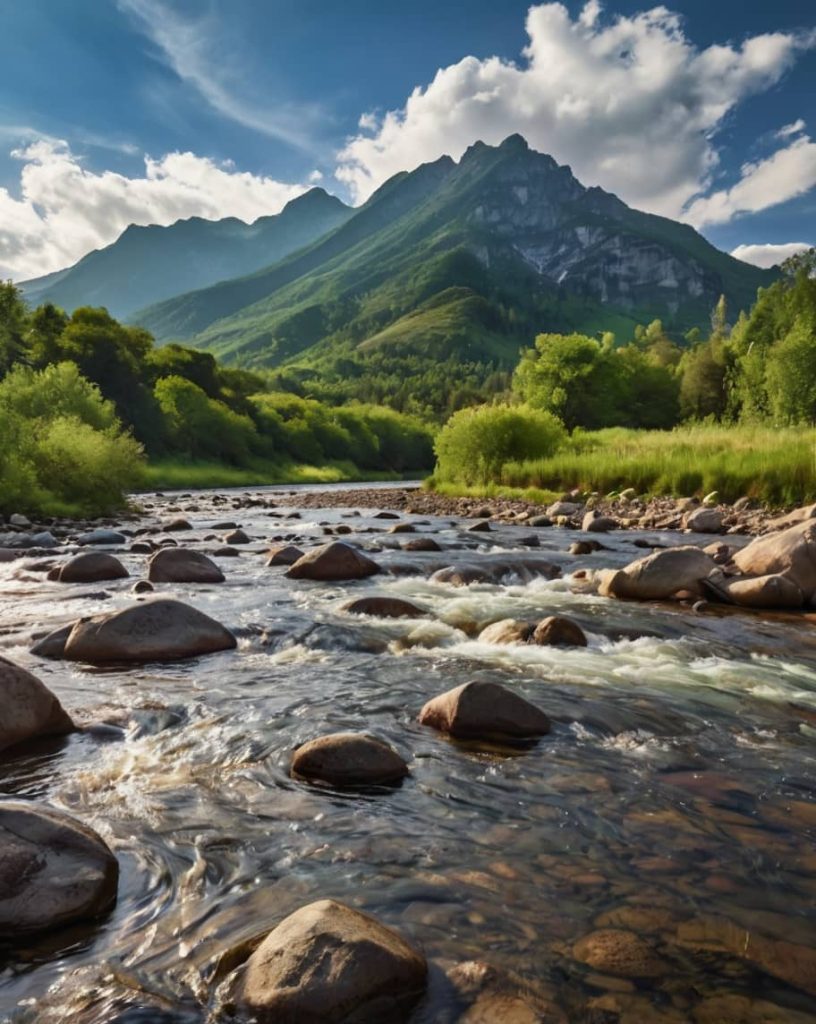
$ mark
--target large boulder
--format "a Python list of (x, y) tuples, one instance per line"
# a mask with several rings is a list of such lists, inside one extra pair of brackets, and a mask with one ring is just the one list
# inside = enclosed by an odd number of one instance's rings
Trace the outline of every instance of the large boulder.
[(408, 774), (407, 765), (396, 751), (383, 741), (368, 735), (352, 733), (337, 733), (320, 737), (297, 748), (292, 759), (291, 771), (294, 776), (338, 786), (359, 786), (397, 783)]
[(424, 617), (428, 612), (408, 601), (394, 597), (372, 595), (368, 597), (359, 598), (344, 605), (343, 610), (353, 614), (372, 616), (384, 618), (415, 618)]
[(163, 548), (155, 553), (148, 561), (148, 580), (152, 582), (192, 583), (218, 583), (224, 581), (224, 574), (212, 560), (200, 552), (183, 548)]
[(481, 642), (505, 645), (517, 643), (526, 643), (534, 628), (529, 622), (507, 618), (490, 624), (481, 631), (477, 639)]
[(701, 507), (686, 514), (683, 519), (683, 524), (686, 529), (698, 533), (720, 533), (723, 529), (723, 514), (715, 508)]
[(232, 633), (215, 620), (194, 608), (175, 600), (161, 599), (137, 604), (119, 611), (78, 621), (74, 626), (65, 644), (64, 655), (67, 660), (88, 662), (93, 664), (112, 662), (143, 662), (181, 659), (236, 648), (236, 640)]
[(757, 577), (723, 578), (715, 589), (722, 598), (742, 607), (765, 609), (792, 609), (801, 608), (804, 602), (803, 593), (795, 583), (784, 576), (776, 574)]
[(424, 705), (419, 716), (420, 723), (443, 731), (457, 738), (474, 739), (495, 737), (524, 739), (547, 734), (550, 729), (550, 721), (542, 711), (519, 695), (496, 683), (471, 681), (433, 698)]
[(587, 638), (580, 626), (570, 618), (563, 616), (548, 616), (540, 621), (536, 626), (530, 639), (532, 643), (543, 646), (577, 646), (586, 647), (588, 643)]
[(24, 802), (0, 800), (0, 938), (12, 939), (27, 933), (53, 930), (76, 921), (98, 917), (108, 911), (116, 900), (118, 881), (118, 862), (98, 833), (62, 812)]
[(56, 578), (63, 583), (84, 583), (127, 578), (129, 574), (120, 561), (114, 556), (108, 553), (91, 551), (78, 554), (60, 567)]
[(32, 674), (0, 656), (0, 751), (28, 740), (43, 736), (63, 736), (73, 731), (74, 725), (56, 697), (45, 685)]
[(426, 959), (395, 932), (368, 915), (331, 900), (321, 900), (296, 910), (277, 926), (250, 957), (236, 986), (235, 1003), (251, 1012), (258, 1024), (338, 1024), (349, 1021), (361, 1024), (405, 1021), (425, 989), (427, 970)]
[(380, 572), (380, 567), (356, 548), (343, 542), (334, 541), (323, 545), (308, 552), (295, 562), (286, 573), (288, 577), (296, 579), (306, 579), (322, 581), (338, 581), (365, 578)]
[(801, 591), (806, 602), (810, 603), (816, 594), (816, 520), (808, 519), (781, 532), (757, 538), (734, 555), (733, 564), (742, 574), (757, 576), (780, 575), (795, 584)]
[(599, 593), (603, 596), (649, 600), (667, 599), (679, 591), (694, 588), (717, 568), (713, 559), (699, 548), (691, 546), (664, 549), (631, 563), (622, 570), (608, 570), (598, 574), (599, 584)]

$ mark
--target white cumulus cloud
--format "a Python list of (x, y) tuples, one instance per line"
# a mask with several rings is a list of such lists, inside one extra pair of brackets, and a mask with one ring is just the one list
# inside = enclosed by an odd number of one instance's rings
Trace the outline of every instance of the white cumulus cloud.
[(809, 243), (801, 242), (791, 242), (789, 243), (745, 244), (739, 246), (732, 250), (731, 255), (738, 259), (762, 268), (770, 268), (782, 263), (786, 259), (812, 247)]
[(529, 42), (518, 62), (470, 56), (437, 72), (430, 84), (415, 87), (402, 108), (361, 118), (359, 131), (339, 153), (336, 175), (361, 200), (391, 175), (448, 153), (457, 159), (477, 138), (494, 145), (513, 132), (524, 134), (531, 146), (571, 165), (577, 176), (588, 184), (600, 184), (634, 206), (673, 217), (682, 217), (688, 203), (708, 189), (719, 161), (715, 135), (728, 114), (749, 95), (772, 87), (795, 61), (799, 51), (816, 43), (813, 35), (777, 32), (750, 37), (739, 45), (725, 44), (699, 49), (686, 37), (680, 17), (662, 6), (631, 16), (604, 18), (599, 0), (589, 0), (575, 20), (562, 3), (543, 3), (529, 8), (526, 24)]
[(131, 178), (108, 170), (98, 173), (86, 169), (64, 141), (40, 140), (12, 153), (22, 164), (19, 199), (0, 187), (0, 277), (18, 280), (42, 275), (69, 265), (88, 252), (112, 243), (129, 224), (166, 224), (195, 215), (210, 219), (234, 216), (250, 223), (259, 216), (277, 213), (286, 202), (305, 191), (305, 187), (243, 172), (189, 152), (174, 152), (157, 159), (145, 157), (144, 175)]

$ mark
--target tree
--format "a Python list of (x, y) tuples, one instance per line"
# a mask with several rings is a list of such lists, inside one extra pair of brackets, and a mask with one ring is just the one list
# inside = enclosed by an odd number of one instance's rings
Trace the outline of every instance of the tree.
[(812, 323), (807, 323), (804, 318), (797, 318), (792, 328), (781, 341), (772, 348), (768, 356), (765, 372), (766, 387), (771, 413), (776, 421), (787, 424), (806, 423), (810, 424), (816, 421), (816, 332)]
[(19, 360), (26, 350), (25, 336), (28, 328), (28, 313), (21, 292), (11, 281), (0, 282), (0, 376), (7, 372), (13, 364)]

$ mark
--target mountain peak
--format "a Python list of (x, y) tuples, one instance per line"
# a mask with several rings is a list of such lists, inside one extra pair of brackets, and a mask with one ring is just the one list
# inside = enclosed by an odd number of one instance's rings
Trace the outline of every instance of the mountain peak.
[(501, 143), (498, 148), (503, 151), (512, 152), (527, 152), (531, 149), (526, 139), (520, 133), (513, 133), (504, 139)]

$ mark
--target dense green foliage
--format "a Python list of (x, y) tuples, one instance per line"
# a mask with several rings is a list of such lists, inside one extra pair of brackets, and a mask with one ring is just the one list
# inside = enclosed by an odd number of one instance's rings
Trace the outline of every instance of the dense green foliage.
[(522, 406), (486, 405), (457, 412), (439, 433), (435, 447), (438, 459), (435, 477), (441, 480), (466, 484), (485, 483), (500, 476), (506, 464), (515, 459), (535, 459), (549, 456), (556, 451), (565, 438), (565, 431), (561, 422), (551, 413)]
[(16, 365), (0, 382), (0, 511), (34, 510), (60, 514), (109, 511), (119, 506), (124, 492), (140, 483), (141, 448), (133, 438), (122, 431), (112, 403), (103, 399), (98, 389), (82, 377), (73, 363), (58, 363), (39, 371)]
[(243, 370), (221, 366), (212, 355), (172, 344), (158, 349), (147, 331), (119, 323), (103, 309), (79, 308), (70, 317), (49, 303), (29, 312), (15, 286), (3, 283), (0, 287), (0, 386), (5, 396), (0, 473), (0, 511), (74, 510), (101, 511), (114, 507), (141, 478), (143, 450), (151, 460), (194, 462), (227, 466), (246, 471), (257, 482), (298, 478), (303, 463), (316, 467), (335, 466), (338, 478), (423, 471), (433, 462), (431, 433), (420, 421), (390, 408), (358, 403), (335, 407), (283, 391), (269, 392), (264, 378)]
[[(619, 428), (590, 431), (576, 430), (551, 457), (506, 462), (487, 486), (479, 486), (466, 493), (490, 496), (524, 497), (530, 500), (550, 500), (573, 488), (605, 494), (633, 486), (639, 494), (703, 495), (716, 490), (723, 500), (735, 500), (745, 494), (773, 504), (791, 504), (816, 500), (816, 429), (784, 428), (745, 424), (728, 425), (700, 424), (663, 431), (648, 431)], [(434, 486), (444, 493), (463, 493), (464, 487), (434, 477)]]

